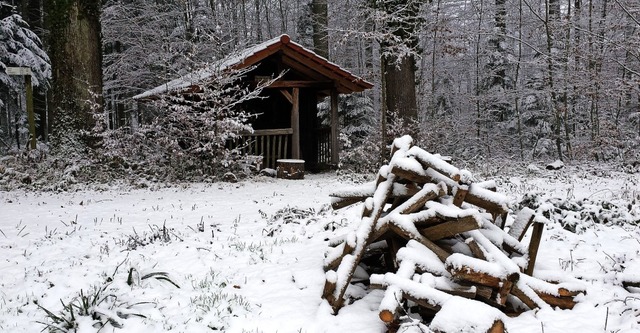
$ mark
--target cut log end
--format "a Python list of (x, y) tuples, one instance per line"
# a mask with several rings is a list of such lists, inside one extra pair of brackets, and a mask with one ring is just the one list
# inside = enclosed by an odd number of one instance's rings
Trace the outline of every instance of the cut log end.
[(395, 313), (389, 310), (383, 310), (379, 312), (379, 317), (383, 322), (388, 323), (392, 323), (396, 318)]

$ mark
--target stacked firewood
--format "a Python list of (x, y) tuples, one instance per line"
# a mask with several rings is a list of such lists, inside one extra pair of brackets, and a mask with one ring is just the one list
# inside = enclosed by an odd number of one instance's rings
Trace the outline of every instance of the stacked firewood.
[[(336, 314), (348, 300), (347, 289), (351, 282), (363, 278), (370, 288), (385, 289), (378, 316), (391, 328), (398, 325), (401, 315), (412, 310), (422, 315), (423, 319), (432, 318), (433, 331), (450, 332), (462, 329), (448, 324), (438, 326), (437, 323), (450, 322), (449, 318), (437, 318), (458, 312), (465, 317), (465, 309), (455, 309), (463, 304), (488, 308), (480, 312), (500, 314), (487, 317), (487, 323), (472, 323), (475, 332), (504, 332), (501, 316), (518, 314), (529, 309), (556, 307), (571, 309), (576, 303), (574, 297), (585, 291), (577, 283), (555, 277), (553, 281), (532, 277), (545, 220), (530, 209), (524, 208), (512, 219), (508, 219), (508, 198), (496, 192), (495, 182), (475, 182), (470, 172), (458, 169), (439, 156), (412, 145), (412, 138), (405, 136), (394, 141), (390, 163), (381, 168), (374, 183), (358, 188), (333, 193), (333, 208), (338, 209), (360, 202), (364, 202), (361, 220), (357, 230), (331, 243), (325, 259), (326, 280), (322, 297), (328, 301)], [(521, 242), (531, 225), (533, 230), (528, 246)]]

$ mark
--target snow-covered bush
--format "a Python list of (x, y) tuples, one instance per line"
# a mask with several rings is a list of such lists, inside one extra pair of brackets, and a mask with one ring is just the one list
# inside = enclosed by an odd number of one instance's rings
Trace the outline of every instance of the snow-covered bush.
[(197, 91), (180, 93), (172, 92), (162, 95), (150, 105), (143, 115), (149, 122), (134, 128), (126, 127), (105, 132), (103, 146), (105, 162), (113, 168), (130, 171), (162, 180), (199, 180), (215, 178), (230, 172), (237, 174), (248, 174), (257, 161), (257, 157), (242, 154), (242, 146), (236, 145), (243, 133), (251, 132), (252, 128), (248, 122), (252, 115), (242, 110), (241, 104), (251, 99), (258, 98), (262, 87), (251, 89), (242, 84), (241, 79), (248, 70), (226, 71), (214, 71), (211, 77), (201, 82)]
[(628, 225), (640, 225), (640, 204), (634, 200), (630, 201), (614, 200), (600, 200), (587, 198), (580, 200), (569, 198), (564, 199), (556, 197), (544, 199), (541, 193), (526, 193), (520, 203), (520, 207), (528, 207), (534, 209), (537, 213), (541, 214), (553, 222), (561, 225), (564, 229), (579, 234), (583, 232), (590, 226), (594, 224), (617, 225), (621, 226)]

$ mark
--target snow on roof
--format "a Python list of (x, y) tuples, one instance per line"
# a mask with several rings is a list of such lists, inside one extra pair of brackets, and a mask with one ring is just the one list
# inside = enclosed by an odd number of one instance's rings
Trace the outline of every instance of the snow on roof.
[(135, 99), (140, 99), (186, 88), (196, 84), (210, 77), (220, 71), (231, 67), (235, 65), (243, 63), (247, 57), (260, 51), (265, 50), (270, 46), (280, 42), (284, 35), (272, 39), (245, 49), (227, 58), (217, 62), (203, 69), (192, 72), (137, 95), (132, 98)]
[[(267, 51), (271, 49), (278, 49), (283, 45), (287, 45), (292, 49), (304, 54), (307, 58), (337, 74), (341, 79), (345, 79), (358, 84), (365, 89), (372, 88), (372, 84), (356, 76), (299, 44), (292, 41), (288, 35), (284, 34), (277, 37), (237, 52), (226, 58), (212, 64), (203, 69), (192, 72), (137, 95), (132, 99), (141, 99), (187, 88), (195, 85), (211, 77), (216, 73), (231, 68), (243, 68), (252, 65), (266, 57), (272, 54)], [(248, 60), (252, 57), (257, 57), (257, 59)]]

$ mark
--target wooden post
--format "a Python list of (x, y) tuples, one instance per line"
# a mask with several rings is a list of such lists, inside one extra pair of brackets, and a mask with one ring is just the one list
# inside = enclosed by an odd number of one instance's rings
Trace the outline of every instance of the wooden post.
[(301, 159), (300, 146), (300, 136), (299, 113), (299, 88), (293, 88), (292, 103), (293, 104), (291, 112), (291, 126), (293, 130), (292, 139), (292, 159)]
[[(6, 72), (8, 75), (19, 76), (23, 76), (25, 80), (26, 100), (26, 106), (28, 118), (30, 137), (30, 148), (35, 150), (36, 146), (35, 119), (33, 108), (33, 99), (32, 76), (32, 70), (28, 67), (6, 67)], [(19, 138), (17, 128), (17, 121), (16, 124), (16, 136), (18, 147), (19, 149)]]
[(28, 118), (30, 137), (30, 145), (31, 149), (36, 149), (36, 139), (35, 124), (35, 120), (33, 106), (33, 94), (32, 79), (31, 75), (25, 75), (26, 97), (26, 105)]
[(334, 87), (331, 91), (330, 101), (331, 107), (331, 163), (337, 166), (339, 162), (339, 156), (338, 127), (338, 95), (337, 91)]

